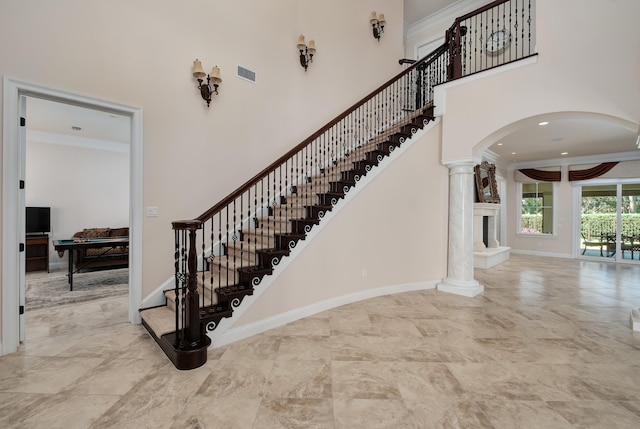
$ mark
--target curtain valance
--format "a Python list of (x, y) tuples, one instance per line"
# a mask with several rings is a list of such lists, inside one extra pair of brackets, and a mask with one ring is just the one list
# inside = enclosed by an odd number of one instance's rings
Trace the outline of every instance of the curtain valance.
[(570, 169), (569, 174), (569, 181), (587, 180), (599, 177), (607, 173), (614, 167), (619, 163), (617, 162), (608, 162), (606, 163), (602, 163), (590, 168), (575, 170)]
[(546, 167), (543, 169), (520, 169), (515, 171), (515, 180), (518, 182), (533, 182), (537, 181), (550, 182), (559, 182), (561, 179), (561, 173), (559, 165), (558, 167)]

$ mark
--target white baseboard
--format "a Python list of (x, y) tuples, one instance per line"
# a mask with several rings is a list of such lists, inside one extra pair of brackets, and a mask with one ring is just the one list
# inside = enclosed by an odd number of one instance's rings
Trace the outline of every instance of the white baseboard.
[(518, 254), (536, 256), (546, 257), (563, 258), (574, 259), (573, 255), (569, 254), (561, 253), (545, 252), (535, 251), (523, 250), (519, 250), (511, 248), (510, 253), (513, 254)]
[(380, 296), (405, 292), (421, 290), (435, 289), (437, 281), (431, 281), (389, 286), (366, 290), (332, 298), (299, 308), (264, 319), (260, 321), (236, 328), (227, 330), (223, 335), (216, 338), (212, 338), (212, 347), (220, 347), (267, 331), (318, 313), (344, 305)]
[(161, 306), (166, 304), (166, 299), (164, 293), (165, 290), (171, 289), (175, 288), (175, 277), (171, 277), (159, 286), (150, 294), (145, 297), (142, 302), (140, 308), (142, 309), (154, 307)]

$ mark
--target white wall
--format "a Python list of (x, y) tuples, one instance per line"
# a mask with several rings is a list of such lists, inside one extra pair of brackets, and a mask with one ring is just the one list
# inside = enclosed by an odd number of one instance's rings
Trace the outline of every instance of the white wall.
[[(624, 36), (624, 28), (634, 28), (640, 3), (632, 0), (624, 0), (606, 4), (592, 0), (585, 1), (571, 0), (560, 2), (537, 0), (537, 14), (536, 18), (538, 55), (536, 64), (457, 85), (446, 91), (447, 108), (443, 131), (444, 140), (443, 159), (453, 159), (469, 156), (469, 149), (475, 146), (488, 147), (495, 139), (492, 135), (514, 123), (529, 117), (556, 112), (587, 112), (606, 115), (637, 123), (640, 119), (640, 61), (637, 54), (640, 50), (640, 39), (631, 34)], [(565, 25), (570, 17), (572, 26)]]
[[(640, 40), (632, 31), (640, 14), (640, 2), (629, 0), (610, 2), (567, 0), (560, 2), (548, 0), (536, 0), (536, 39), (538, 54), (534, 63), (514, 69), (497, 69), (438, 87), (443, 94), (441, 104), (435, 107), (444, 109), (442, 136), (442, 159), (447, 162), (469, 159), (478, 160), (483, 151), (505, 134), (517, 130), (521, 121), (540, 115), (550, 118), (570, 112), (608, 116), (615, 120), (636, 124), (640, 123)], [(545, 253), (552, 255), (571, 256), (573, 243), (571, 234), (574, 229), (571, 185), (565, 182), (559, 184), (556, 226), (557, 235), (553, 237), (522, 237), (516, 235), (517, 202), (512, 171), (506, 175), (508, 181), (507, 204), (507, 236), (504, 242), (516, 250)], [(421, 43), (418, 39), (411, 39), (413, 44), (407, 47), (408, 52)]]
[[(65, 266), (53, 247), (53, 240), (68, 239), (76, 232), (84, 228), (101, 227), (123, 227), (129, 225), (129, 157), (127, 153), (90, 149), (32, 141), (27, 141), (26, 149), (26, 183), (25, 202), (27, 206), (51, 206), (50, 263), (51, 268)], [(65, 252), (64, 261), (69, 253)]]
[[(432, 287), (446, 275), (448, 183), (448, 169), (439, 163), (440, 127), (437, 123), (435, 128), (427, 132), (402, 154), (394, 154), (395, 160), (351, 201), (322, 231), (263, 295), (244, 316), (233, 322), (234, 329), (304, 306), (345, 295), (362, 293), (364, 290), (417, 283), (432, 283)], [(367, 273), (366, 277), (361, 276), (364, 269)]]
[[(195, 0), (188, 3), (163, 0), (81, 2), (74, 0), (0, 2), (0, 73), (17, 80), (143, 108), (143, 193), (132, 197), (142, 199), (143, 205), (159, 207), (159, 217), (143, 219), (143, 278), (142, 291), (143, 298), (170, 277), (173, 271), (173, 239), (171, 221), (195, 218), (241, 184), (403, 68), (396, 61), (402, 57), (403, 2), (378, 0), (374, 9), (384, 13), (388, 23), (379, 42), (372, 37), (368, 19), (373, 5), (367, 0), (308, 2), (289, 0), (238, 0)], [(192, 73), (192, 62), (198, 57), (206, 68), (220, 66), (223, 82), (209, 109), (200, 97)], [(315, 40), (318, 51), (307, 73), (299, 64), (296, 43), (300, 33)], [(234, 77), (237, 64), (257, 72), (257, 85)]]
[[(164, 0), (91, 2), (26, 0), (0, 3), (0, 72), (17, 79), (144, 108), (144, 183), (143, 206), (159, 206), (159, 217), (143, 219), (143, 297), (172, 275), (173, 255), (172, 221), (197, 216), (294, 145), (398, 71), (397, 60), (403, 56), (402, 2), (378, 0), (374, 6), (366, 0), (310, 2), (287, 0), (194, 1), (187, 4)], [(378, 281), (371, 273), (369, 286), (412, 279), (442, 279), (446, 265), (441, 256), (446, 253), (447, 175), (437, 160), (471, 158), (474, 147), (489, 147), (492, 134), (518, 120), (535, 114), (572, 110), (599, 112), (635, 122), (640, 121), (640, 61), (631, 55), (640, 51), (635, 21), (640, 14), (640, 3), (635, 0), (604, 2), (593, 0), (537, 0), (538, 64), (446, 90), (447, 110), (441, 126), (441, 147), (430, 137), (419, 155), (406, 160), (406, 169), (390, 169), (384, 180), (362, 194), (327, 227), (332, 237), (319, 239), (278, 284), (295, 292), (269, 310), (256, 305), (254, 314), (245, 314), (244, 324), (304, 304), (305, 298), (297, 294), (312, 272), (320, 276), (309, 285), (338, 287), (356, 279), (345, 262), (355, 257), (356, 266), (393, 257), (393, 270), (375, 266), (383, 275)], [(218, 64), (225, 80), (210, 109), (199, 98), (191, 72), (192, 61), (198, 57), (207, 68)], [(307, 73), (299, 66), (295, 46), (299, 33), (316, 40), (318, 52)], [(388, 22), (380, 42), (373, 40), (367, 18), (373, 9), (385, 13)], [(257, 86), (232, 77), (237, 63), (258, 72)], [(319, 255), (330, 260), (324, 266), (339, 267), (334, 271), (319, 271), (315, 260)], [(378, 216), (369, 216), (380, 201), (389, 203)], [(410, 271), (405, 277), (396, 277), (401, 265)], [(375, 246), (389, 237), (394, 246)], [(343, 246), (337, 246), (344, 234), (352, 234)]]

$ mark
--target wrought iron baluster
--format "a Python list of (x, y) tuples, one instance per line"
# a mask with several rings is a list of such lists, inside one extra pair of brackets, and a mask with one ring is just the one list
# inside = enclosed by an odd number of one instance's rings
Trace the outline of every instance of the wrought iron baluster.
[(175, 327), (176, 335), (174, 341), (174, 347), (178, 347), (180, 343), (179, 341), (180, 335), (180, 313), (179, 309), (181, 304), (180, 291), (182, 282), (181, 279), (182, 253), (181, 248), (182, 244), (181, 237), (182, 231), (176, 229), (174, 233), (175, 244), (174, 249), (174, 263), (175, 273), (174, 282), (175, 304), (176, 308), (175, 315)]
[[(222, 228), (222, 213), (218, 213), (218, 230), (217, 241), (219, 247), (218, 250), (221, 254), (218, 260), (217, 266), (218, 280), (218, 287), (221, 287), (222, 283), (221, 276), (222, 278), (222, 262), (224, 255), (222, 252), (223, 241)], [(211, 282), (215, 285), (215, 281)], [(213, 275), (215, 272), (211, 274), (213, 278)]]
[(205, 280), (207, 262), (206, 257), (206, 236), (203, 232), (202, 236), (201, 249), (202, 260), (201, 283), (201, 302), (198, 308), (206, 306), (205, 297), (206, 279)]
[[(531, 54), (532, 50), (531, 49), (531, 0), (529, 0), (528, 3), (528, 17), (527, 21), (528, 27), (528, 45), (529, 43), (528, 50), (528, 54)], [(523, 37), (524, 39), (524, 34)]]

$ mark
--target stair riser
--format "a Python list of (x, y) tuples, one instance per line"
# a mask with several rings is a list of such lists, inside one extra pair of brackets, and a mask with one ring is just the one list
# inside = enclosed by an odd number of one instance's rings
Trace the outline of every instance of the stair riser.
[(339, 193), (346, 194), (350, 190), (353, 185), (349, 182), (343, 181), (340, 181), (336, 182), (332, 182), (330, 188), (329, 187), (329, 192), (334, 193)]
[[(200, 296), (200, 292), (202, 292), (202, 289), (199, 289), (199, 299), (200, 307), (204, 308), (208, 306), (214, 305), (218, 302), (215, 296), (212, 302), (211, 298), (211, 293), (207, 291), (204, 300), (202, 296)], [(174, 312), (176, 311), (175, 304), (175, 297), (176, 296), (172, 295), (170, 300), (167, 296), (167, 308)], [(210, 288), (204, 289), (210, 291)]]
[(305, 220), (292, 220), (292, 233), (297, 234), (308, 234), (314, 226), (318, 224), (320, 220), (312, 219), (307, 219)]
[(276, 235), (276, 248), (284, 250), (292, 250), (296, 247), (297, 243), (305, 238), (302, 234), (298, 234), (294, 235)]
[(296, 195), (291, 196), (287, 197), (287, 201), (286, 203), (288, 207), (297, 207), (307, 205), (311, 205), (318, 204), (318, 199), (317, 194), (314, 189), (308, 188), (304, 190), (309, 192), (308, 193)]
[(319, 198), (319, 205), (326, 206), (335, 206), (342, 198), (343, 200), (344, 194), (342, 193), (326, 193), (318, 196)]
[(267, 275), (271, 275), (274, 271), (270, 268), (264, 268), (260, 269), (247, 271), (240, 270), (239, 275), (239, 285), (247, 287), (256, 287), (260, 284), (262, 279)]
[(282, 224), (287, 225), (288, 219), (277, 215), (272, 208), (272, 213), (268, 216), (257, 217), (257, 221), (253, 221), (253, 226), (257, 229), (266, 228), (267, 224), (273, 226), (278, 224)]
[(238, 288), (235, 287), (231, 288), (220, 289), (216, 290), (216, 294), (218, 297), (218, 304), (215, 309), (216, 311), (229, 310), (234, 310), (240, 305), (243, 300), (245, 296), (253, 295), (253, 288)]
[(285, 217), (285, 216), (289, 219), (302, 218), (306, 217), (306, 211), (303, 205), (299, 206), (287, 207), (282, 207), (281, 211), (276, 211), (280, 216)]
[[(286, 232), (290, 228), (290, 224), (289, 219), (283, 218), (278, 218), (276, 219), (274, 215), (273, 217), (259, 219), (258, 227), (255, 231), (255, 233), (266, 234), (272, 234), (276, 232)], [(254, 233), (254, 229), (248, 232), (250, 233)]]
[(312, 207), (307, 207), (307, 217), (309, 218), (321, 220), (329, 211), (331, 211), (332, 207), (328, 206), (310, 206)]
[(288, 249), (280, 250), (276, 249), (272, 249), (271, 251), (258, 254), (259, 260), (259, 264), (260, 266), (273, 268), (277, 266), (282, 260), (282, 259), (290, 254), (290, 252)]
[(344, 172), (343, 171), (341, 178), (342, 181), (352, 182), (356, 182), (360, 180), (367, 173), (365, 173), (361, 171), (352, 170)]
[(238, 248), (242, 245), (245, 250), (249, 249), (254, 250), (273, 247), (273, 235), (276, 230), (272, 228), (261, 228), (257, 230), (242, 231), (242, 240), (233, 242), (229, 242), (226, 246), (230, 249), (234, 248)]

